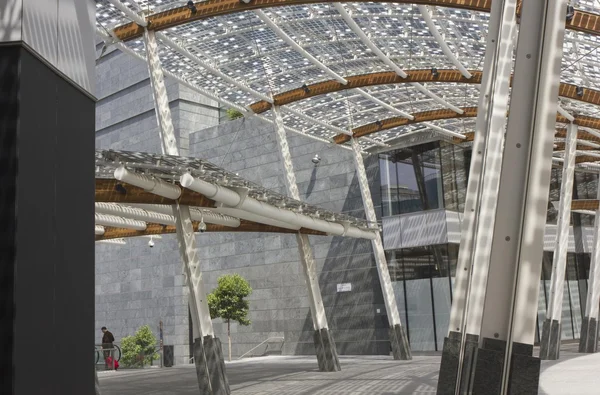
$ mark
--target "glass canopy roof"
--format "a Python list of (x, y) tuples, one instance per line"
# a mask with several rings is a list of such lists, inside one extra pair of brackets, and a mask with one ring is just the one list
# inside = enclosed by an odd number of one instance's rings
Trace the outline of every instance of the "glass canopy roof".
[[(350, 3), (325, 2), (302, 5), (294, 5), (239, 12), (194, 21), (164, 30), (157, 34), (162, 65), (168, 71), (219, 98), (224, 107), (240, 106), (246, 108), (253, 103), (305, 85), (357, 75), (392, 71), (391, 64), (404, 71), (423, 69), (457, 69), (457, 62), (469, 71), (482, 71), (489, 17), (488, 13), (445, 7), (428, 7), (411, 4), (366, 2)], [(349, 89), (308, 98), (282, 106), (285, 126), (309, 136), (330, 139), (342, 130), (346, 132), (363, 125), (398, 116), (398, 112), (411, 114), (432, 110), (478, 106), (479, 84), (434, 82), (430, 83), (402, 83)], [(567, 29), (565, 40), (561, 82), (600, 90), (600, 37)], [(97, 22), (100, 31), (110, 32), (114, 28), (131, 22), (131, 18), (114, 5), (119, 5), (138, 15), (151, 14), (185, 5), (186, 1), (160, 0), (96, 0)], [(434, 121), (429, 124), (417, 124), (388, 129), (360, 139), (363, 149), (371, 148), (415, 130), (426, 130), (432, 126), (463, 134), (474, 129), (475, 117)], [(561, 97), (560, 105), (573, 115), (599, 116), (600, 107)], [(600, 10), (600, 0), (574, 0), (570, 2), (575, 8), (598, 14)], [(142, 38), (123, 43), (142, 56), (146, 56)], [(446, 55), (442, 45), (447, 45), (455, 60)], [(272, 115), (270, 110), (262, 114), (270, 120)]]

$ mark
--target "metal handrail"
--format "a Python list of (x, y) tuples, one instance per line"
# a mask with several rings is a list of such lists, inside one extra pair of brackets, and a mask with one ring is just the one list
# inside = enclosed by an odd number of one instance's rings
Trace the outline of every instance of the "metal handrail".
[[(284, 339), (285, 341), (284, 337), (272, 337), (267, 339), (251, 349), (247, 352), (238, 357), (238, 360), (241, 359), (250, 353), (266, 343), (267, 343), (272, 340), (281, 340), (283, 345)], [(268, 344), (267, 347), (268, 349)]]

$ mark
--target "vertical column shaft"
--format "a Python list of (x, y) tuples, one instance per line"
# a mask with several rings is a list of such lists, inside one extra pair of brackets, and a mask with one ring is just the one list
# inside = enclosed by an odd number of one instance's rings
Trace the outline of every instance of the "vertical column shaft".
[[(592, 353), (597, 352), (598, 344), (598, 321), (600, 297), (600, 207), (596, 212), (594, 223), (594, 236), (592, 257), (590, 266), (585, 310), (580, 337), (579, 352)], [(597, 196), (600, 200), (600, 184), (598, 187)]]
[(484, 66), (484, 72), (480, 95), (474, 142), (465, 202), (460, 245), (449, 325), (449, 335), (445, 338), (437, 394), (454, 394), (455, 390), (462, 391), (469, 391), (477, 352), (491, 249), (490, 231), (493, 227), (495, 216), (503, 153), (506, 116), (509, 94), (509, 83), (512, 70), (512, 59), (516, 26), (516, 0), (507, 0), (492, 2), (491, 15)]
[(504, 155), (501, 172), (495, 223), (493, 229), (491, 255), (481, 329), (482, 342), (476, 360), (473, 392), (496, 394), (538, 393), (540, 360), (532, 357), (535, 329), (544, 237), (559, 86), (567, 0), (552, 1), (532, 0), (523, 3)]
[(166, 87), (164, 81), (164, 77), (158, 53), (158, 44), (155, 36), (155, 32), (151, 30), (145, 30), (144, 35), (144, 42), (145, 44), (151, 85), (161, 140), (161, 145), (163, 154), (179, 156), (179, 150), (177, 146)]
[[(341, 371), (334, 342), (328, 330), (328, 325), (324, 306), (320, 289), (314, 256), (309, 240), (308, 236), (303, 234), (296, 234), (297, 240), (303, 271), (308, 289), (310, 309), (315, 331), (314, 338), (319, 367), (321, 371)], [(285, 182), (288, 194), (291, 198), (299, 200), (300, 198), (288, 143), (283, 121), (280, 110), (278, 106), (273, 106), (272, 109), (274, 115), (276, 138), (279, 146), (279, 150), (284, 171)]]
[[(487, 159), (494, 159), (496, 163), (501, 163), (504, 134), (505, 113), (500, 121), (493, 125), (490, 122), (494, 114), (498, 122), (498, 111), (506, 111), (508, 94), (508, 79), (506, 74), (510, 75), (512, 66), (513, 36), (516, 25), (516, 0), (509, 0), (504, 2), (499, 1), (492, 4), (491, 16), (484, 67), (484, 73), (481, 89), (467, 190), (461, 237), (461, 247), (459, 252), (449, 327), (450, 331), (463, 331), (467, 306), (467, 300), (474, 260), (476, 233), (482, 200), (482, 193)], [(494, 192), (497, 188), (498, 180), (495, 189), (491, 188), (486, 198), (495, 200)], [(488, 175), (499, 170), (496, 166), (488, 167)], [(480, 267), (487, 272), (487, 261)], [(485, 273), (481, 273), (482, 278), (486, 278)]]
[(569, 229), (571, 214), (571, 206), (573, 187), (577, 140), (577, 125), (571, 124), (568, 127), (563, 168), (558, 211), (557, 234), (554, 250), (549, 301), (546, 318), (543, 327), (543, 332), (540, 347), (540, 359), (558, 359), (561, 335), (560, 327), (562, 311), (562, 306), (569, 236)]
[[(402, 326), (395, 296), (380, 233), (376, 231), (376, 237), (372, 242), (372, 246), (374, 254), (390, 327), (390, 339), (394, 359), (400, 359), (407, 360), (412, 358), (405, 330)], [(369, 186), (366, 172), (358, 141), (353, 137), (351, 141), (353, 152), (353, 157), (362, 198), (366, 217), (371, 224), (377, 224), (377, 219)]]

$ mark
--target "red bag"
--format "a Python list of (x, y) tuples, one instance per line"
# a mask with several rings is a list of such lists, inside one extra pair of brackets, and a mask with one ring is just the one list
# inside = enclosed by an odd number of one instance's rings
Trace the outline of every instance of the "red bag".
[(119, 365), (118, 361), (109, 356), (109, 357), (106, 358), (106, 363), (111, 369), (113, 366), (113, 361), (114, 363), (114, 369), (118, 371)]

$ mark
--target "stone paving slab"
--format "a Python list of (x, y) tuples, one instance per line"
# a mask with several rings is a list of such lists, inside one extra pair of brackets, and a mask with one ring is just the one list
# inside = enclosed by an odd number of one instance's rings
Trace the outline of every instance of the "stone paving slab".
[[(412, 361), (395, 361), (385, 356), (340, 356), (342, 372), (324, 373), (318, 371), (316, 358), (306, 356), (276, 356), (248, 359), (227, 363), (227, 371), (233, 395), (350, 395), (435, 394), (437, 384), (440, 355), (427, 356), (415, 356)], [(198, 395), (195, 370), (192, 364), (163, 369), (123, 370), (115, 372), (98, 372), (103, 395)], [(600, 354), (577, 354), (575, 346), (565, 346), (561, 352), (561, 359), (557, 361), (543, 361), (539, 395), (575, 395), (600, 394)]]
[[(233, 395), (314, 395), (346, 394), (350, 395), (435, 394), (439, 361), (439, 356), (430, 356), (416, 357), (411, 361), (395, 361), (388, 357), (341, 357), (342, 372), (319, 373), (315, 357), (300, 357), (272, 356), (227, 363), (227, 371)], [(104, 395), (142, 395), (191, 394), (198, 395), (198, 390), (194, 367), (181, 366), (172, 368), (158, 370), (108, 372), (98, 374)]]

